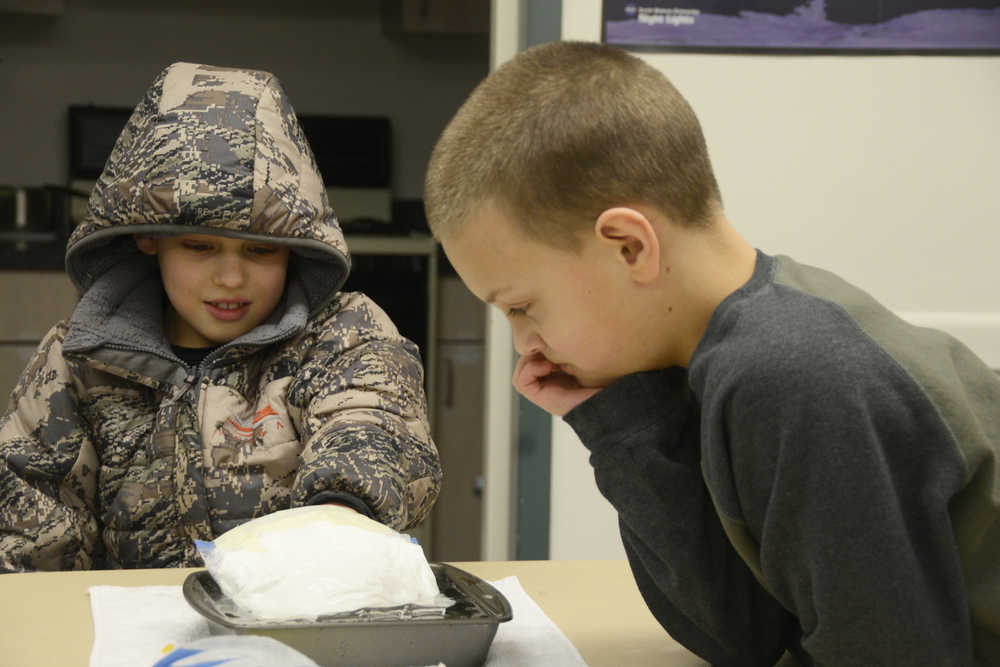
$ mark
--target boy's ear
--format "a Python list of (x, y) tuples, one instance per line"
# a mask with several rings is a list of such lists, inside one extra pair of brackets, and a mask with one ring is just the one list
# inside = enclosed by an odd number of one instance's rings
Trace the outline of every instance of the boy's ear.
[(151, 237), (135, 235), (134, 237), (136, 245), (141, 252), (150, 255), (157, 255), (157, 240)]
[(615, 207), (604, 211), (597, 219), (594, 226), (595, 235), (600, 242), (610, 245), (619, 259), (630, 271), (634, 280), (641, 283), (649, 283), (659, 275), (661, 260), (660, 244), (654, 226), (645, 215), (636, 209), (625, 207)]

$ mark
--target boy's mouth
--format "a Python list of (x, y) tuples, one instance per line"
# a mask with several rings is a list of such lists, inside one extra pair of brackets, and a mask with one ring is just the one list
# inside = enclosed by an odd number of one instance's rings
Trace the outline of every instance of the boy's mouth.
[(217, 301), (205, 301), (206, 308), (212, 316), (220, 320), (231, 321), (237, 320), (243, 317), (249, 309), (250, 302), (241, 300), (219, 300)]
[(553, 370), (558, 373), (571, 376), (575, 374), (573, 372), (568, 364), (552, 362), (553, 366)]

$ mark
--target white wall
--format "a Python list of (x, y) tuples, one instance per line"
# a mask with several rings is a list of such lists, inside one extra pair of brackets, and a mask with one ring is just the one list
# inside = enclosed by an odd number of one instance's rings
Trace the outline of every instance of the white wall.
[[(836, 271), (912, 321), (951, 331), (996, 368), (1000, 368), (1000, 203), (997, 188), (1000, 165), (1000, 131), (996, 128), (1000, 101), (1000, 59), (987, 57), (743, 56), (640, 52), (640, 56), (663, 71), (685, 95), (701, 119), (729, 216), (752, 244), (768, 252), (780, 252)], [(607, 544), (619, 540), (613, 515), (584, 468), (587, 452), (564, 424), (553, 427), (552, 539), (550, 550), (553, 558), (605, 558)], [(600, 0), (563, 0), (563, 39), (600, 40)]]
[[(515, 491), (515, 398), (510, 381), (514, 360), (511, 332), (505, 317), (494, 308), (485, 306), (486, 312), (484, 387), (485, 416), (483, 438), (483, 472), (485, 483), (483, 495), (481, 546), (480, 552), (482, 560), (507, 560), (514, 557), (516, 528)], [(521, 3), (508, 0), (491, 0), (490, 72), (494, 70), (515, 55), (523, 47), (524, 25)]]
[(625, 555), (618, 527), (617, 513), (608, 501), (597, 491), (593, 470), (589, 463), (589, 454), (570, 427), (560, 419), (553, 419), (551, 443), (550, 515), (549, 558), (553, 560), (598, 559), (624, 559)]
[(134, 106), (158, 71), (177, 60), (264, 69), (276, 73), (298, 113), (388, 115), (394, 132), (394, 196), (401, 198), (422, 198), (423, 176), (431, 148), (447, 121), (488, 69), (488, 37), (430, 36), (384, 36), (377, 2), (286, 0), (279, 3), (262, 0), (183, 0), (140, 2), (121, 0), (71, 0), (62, 15), (51, 17), (0, 14), (0, 138), (0, 184), (27, 186), (66, 182), (68, 137), (66, 107), (71, 104)]

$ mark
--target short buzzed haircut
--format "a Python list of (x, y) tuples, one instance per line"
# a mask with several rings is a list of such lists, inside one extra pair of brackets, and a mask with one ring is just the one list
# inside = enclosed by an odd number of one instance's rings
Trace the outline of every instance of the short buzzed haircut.
[(722, 201), (700, 124), (690, 105), (660, 71), (620, 49), (587, 42), (551, 42), (523, 51), (481, 82), (451, 120), (432, 152), (425, 183), (425, 205), (431, 230), (439, 240), (453, 235), (477, 208), (487, 203), (496, 205), (531, 237), (555, 245), (577, 247), (580, 236), (607, 207), (645, 204), (656, 207), (677, 223), (690, 226), (708, 225), (713, 203)]

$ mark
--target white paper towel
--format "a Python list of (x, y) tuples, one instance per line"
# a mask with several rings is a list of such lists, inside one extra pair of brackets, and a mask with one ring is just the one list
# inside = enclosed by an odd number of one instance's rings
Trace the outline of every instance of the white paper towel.
[(115, 586), (96, 586), (89, 589), (94, 630), (94, 638), (89, 667), (125, 667), (150, 666), (162, 656), (165, 648), (176, 646), (210, 635), (207, 621), (185, 601), (180, 586), (120, 587)]
[[(97, 586), (89, 588), (95, 637), (89, 667), (131, 667), (151, 665), (159, 659), (168, 647), (181, 645), (210, 634), (207, 621), (187, 604), (179, 586), (118, 587), (114, 586)], [(486, 667), (519, 667), (541, 665), (548, 667), (587, 667), (575, 647), (523, 589), (517, 577), (508, 577), (492, 583), (509, 601), (513, 610), (513, 620), (500, 624), (486, 663)]]
[(517, 577), (508, 577), (491, 583), (508, 599), (513, 611), (513, 619), (499, 625), (486, 662), (486, 667), (512, 667), (529, 666), (564, 667), (586, 667), (586, 663), (575, 647), (522, 588)]

